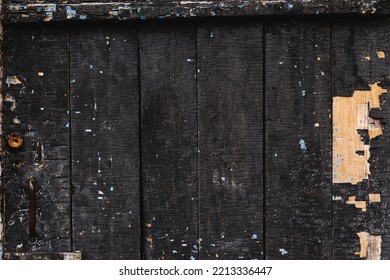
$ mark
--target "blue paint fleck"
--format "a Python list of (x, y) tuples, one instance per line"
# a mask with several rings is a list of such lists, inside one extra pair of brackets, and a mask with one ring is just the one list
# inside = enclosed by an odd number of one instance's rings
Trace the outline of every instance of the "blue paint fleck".
[(65, 10), (66, 8), (67, 19), (68, 19), (72, 18), (76, 16), (76, 11), (74, 8), (73, 10), (71, 6), (66, 6)]
[(287, 6), (288, 10), (289, 10), (293, 8), (294, 6), (294, 5), (290, 3), (289, 2)]
[(70, 126), (70, 122), (67, 122), (66, 127), (67, 128), (71, 127)]
[(307, 147), (305, 141), (302, 139), (301, 138), (299, 142), (301, 150), (304, 152), (308, 151), (307, 150)]
[(86, 20), (87, 19), (87, 15), (80, 15), (79, 18), (81, 20)]

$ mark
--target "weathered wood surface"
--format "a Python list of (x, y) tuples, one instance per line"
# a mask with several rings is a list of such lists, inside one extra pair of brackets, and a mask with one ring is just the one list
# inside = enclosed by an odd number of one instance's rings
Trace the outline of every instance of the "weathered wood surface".
[(197, 154), (197, 128), (196, 69), (196, 54), (195, 25), (191, 22), (181, 23), (176, 21), (168, 23), (158, 22), (142, 25), (140, 31), (141, 115), (142, 179), (144, 258), (149, 259), (198, 259), (198, 211)]
[[(6, 204), (5, 208), (6, 228), (5, 237), (6, 241), (5, 248), (7, 252), (66, 252), (71, 250), (70, 200), (69, 179), (69, 143), (67, 123), (68, 119), (67, 107), (68, 101), (69, 51), (66, 26), (46, 26), (38, 29), (33, 26), (14, 26), (7, 28), (3, 47), (4, 57), (3, 99), (4, 97), (3, 144), (5, 151), (5, 167), (3, 173)], [(36, 233), (32, 236), (27, 235), (29, 219), (29, 201), (27, 193), (28, 179), (33, 178), (36, 189), (37, 213)], [(23, 138), (23, 143), (20, 148), (14, 149), (7, 143), (10, 133), (19, 133)]]
[(8, 0), (4, 2), (5, 22), (60, 21), (71, 20), (95, 20), (108, 19), (117, 20), (163, 18), (222, 16), (257, 15), (299, 15), (310, 14), (314, 15), (323, 14), (361, 14), (366, 15), (377, 14), (390, 15), (390, 0), (361, 0), (357, 1), (351, 0), (315, 0), (311, 1), (295, 0), (265, 0), (261, 1), (253, 0), (228, 0), (198, 1), (159, 0), (153, 1), (126, 1), (122, 2), (110, 1), (79, 1), (75, 0), (71, 1), (42, 1), (38, 3), (31, 0)]
[(199, 25), (197, 35), (198, 78), (199, 162), (199, 207), (200, 219), (199, 223), (200, 251), (200, 259), (263, 259), (263, 30), (261, 22), (242, 20), (218, 21), (204, 21)]
[[(295, 18), (286, 19), (252, 18), (154, 21), (134, 23), (72, 24), (7, 25), (4, 47), (3, 109), (4, 113), (3, 134), (6, 235), (6, 259), (64, 258), (63, 252), (81, 251), (83, 258), (94, 259), (390, 259), (388, 173), (390, 140), (387, 125), (390, 112), (388, 99), (390, 54), (389, 20), (384, 18), (312, 19)], [(35, 179), (38, 211), (36, 236), (28, 237), (28, 199), (25, 189), (30, 176)], [(24, 141), (20, 149), (13, 149), (6, 143), (11, 132), (21, 133)]]
[(71, 129), (72, 181), (72, 209), (74, 250), (80, 250), (85, 259), (138, 259), (140, 255), (140, 199), (139, 176), (139, 113), (138, 54), (136, 27), (130, 26), (105, 25), (100, 27), (86, 25), (82, 26), (72, 26), (70, 34), (70, 63), (71, 119), (69, 125)]
[[(390, 180), (389, 172), (390, 144), (390, 132), (387, 125), (390, 114), (390, 104), (387, 90), (390, 86), (389, 71), (390, 44), (388, 27), (389, 21), (385, 19), (373, 19), (369, 20), (355, 20), (346, 25), (343, 21), (335, 21), (333, 31), (332, 65), (333, 71), (333, 101), (345, 99), (351, 105), (358, 95), (367, 94), (374, 89), (380, 87), (384, 88), (375, 105), (375, 96), (373, 95), (363, 103), (361, 99), (357, 107), (349, 106), (342, 106), (341, 117), (352, 111), (358, 121), (357, 123), (348, 123), (348, 127), (340, 127), (346, 131), (350, 126), (361, 145), (357, 143), (349, 144), (356, 150), (354, 157), (364, 157), (364, 161), (355, 161), (349, 168), (356, 171), (354, 177), (346, 176), (344, 170), (337, 170), (334, 175), (340, 177), (344, 176), (344, 180), (337, 180), (333, 185), (333, 255), (333, 259), (359, 259), (363, 258), (372, 259), (390, 259), (389, 218), (389, 194), (388, 184)], [(366, 165), (370, 174), (360, 174), (365, 171), (360, 168), (362, 164)], [(338, 108), (334, 108), (334, 127), (340, 122), (335, 116)], [(358, 151), (357, 147), (364, 145), (365, 151)], [(334, 135), (334, 141), (343, 135)], [(333, 164), (337, 164), (336, 157)]]
[(286, 20), (267, 22), (265, 42), (266, 112), (266, 179), (266, 259), (328, 259), (331, 255), (331, 134), (331, 84), (330, 53), (330, 23), (325, 21), (297, 20)]

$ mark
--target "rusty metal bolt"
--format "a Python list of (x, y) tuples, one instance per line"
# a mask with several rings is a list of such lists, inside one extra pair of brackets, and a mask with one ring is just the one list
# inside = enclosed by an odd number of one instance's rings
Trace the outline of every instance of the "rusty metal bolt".
[(23, 143), (23, 139), (21, 135), (18, 133), (12, 133), (7, 136), (8, 145), (11, 147), (16, 149), (20, 147)]

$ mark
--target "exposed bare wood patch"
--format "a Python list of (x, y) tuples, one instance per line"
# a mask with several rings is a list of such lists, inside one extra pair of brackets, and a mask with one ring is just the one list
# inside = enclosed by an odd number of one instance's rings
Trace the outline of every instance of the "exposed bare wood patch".
[(364, 142), (363, 136), (361, 131), (367, 131), (370, 140), (382, 134), (382, 128), (379, 120), (376, 120), (369, 117), (369, 111), (374, 108), (380, 108), (380, 96), (388, 90), (383, 88), (376, 83), (369, 85), (372, 90), (358, 90), (354, 92), (352, 97), (346, 97), (338, 96), (333, 98), (333, 183), (350, 183), (354, 185), (368, 178), (370, 173), (368, 160), (370, 156), (370, 144)]
[(361, 258), (365, 258), (369, 260), (380, 260), (381, 258), (381, 250), (382, 236), (380, 235), (371, 235), (370, 233), (366, 232), (360, 232), (356, 234), (359, 236), (360, 240), (360, 247), (361, 247), (360, 251), (355, 253), (356, 254), (360, 256)]
[(356, 201), (356, 196), (349, 196), (347, 201), (346, 204), (355, 205), (356, 208), (360, 208), (363, 212), (367, 210), (366, 205), (367, 207), (367, 202), (365, 201)]
[(369, 194), (369, 203), (380, 203), (381, 201), (381, 195), (379, 194)]

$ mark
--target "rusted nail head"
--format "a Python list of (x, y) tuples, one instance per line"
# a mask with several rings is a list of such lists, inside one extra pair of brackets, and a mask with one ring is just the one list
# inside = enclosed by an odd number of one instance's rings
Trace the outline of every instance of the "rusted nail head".
[(10, 133), (7, 138), (9, 146), (13, 148), (19, 148), (23, 144), (23, 140), (22, 136), (18, 133)]

